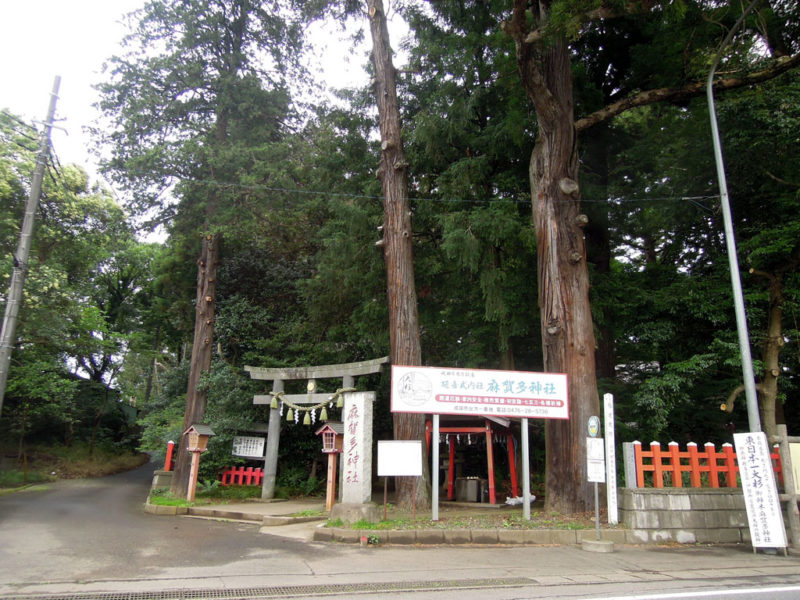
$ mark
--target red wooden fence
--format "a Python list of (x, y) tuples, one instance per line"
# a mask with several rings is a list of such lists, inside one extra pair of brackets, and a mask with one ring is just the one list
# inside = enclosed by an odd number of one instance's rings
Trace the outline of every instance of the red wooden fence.
[(261, 485), (263, 478), (263, 468), (246, 467), (231, 467), (227, 469), (220, 474), (220, 480), (222, 485)]
[[(706, 443), (703, 452), (699, 451), (696, 443), (688, 443), (686, 451), (680, 452), (678, 442), (670, 442), (667, 451), (662, 451), (659, 442), (651, 442), (649, 451), (643, 450), (641, 442), (633, 442), (636, 471), (636, 487), (645, 487), (645, 473), (652, 473), (652, 487), (659, 488), (665, 487), (665, 477), (669, 479), (669, 487), (683, 487), (683, 473), (689, 473), (689, 485), (696, 488), (705, 487), (719, 488), (721, 476), (724, 480), (724, 487), (738, 487), (737, 476), (739, 469), (734, 448), (730, 443), (723, 444), (721, 451), (717, 451), (714, 444)], [(771, 454), (774, 469), (781, 486), (783, 482), (780, 455), (776, 447)]]

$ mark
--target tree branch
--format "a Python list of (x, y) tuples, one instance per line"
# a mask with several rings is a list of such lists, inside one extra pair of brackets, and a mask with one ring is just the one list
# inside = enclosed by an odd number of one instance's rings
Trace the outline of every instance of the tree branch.
[[(654, 0), (642, 0), (628, 3), (622, 10), (618, 10), (609, 6), (603, 6), (590, 10), (579, 16), (580, 23), (584, 24), (605, 19), (610, 19), (635, 14), (642, 14), (652, 9), (655, 4)], [(546, 35), (544, 27), (540, 27), (527, 33), (524, 39), (524, 43), (529, 44), (534, 44), (540, 42)]]
[(791, 182), (780, 178), (768, 171), (765, 171), (766, 175), (775, 181), (783, 185), (786, 185), (795, 188), (800, 188), (800, 183)]
[[(704, 81), (691, 83), (679, 88), (663, 88), (643, 91), (627, 98), (622, 99), (576, 121), (575, 128), (579, 133), (632, 108), (643, 106), (663, 101), (675, 101), (688, 99), (705, 93), (706, 85)], [(713, 89), (721, 91), (729, 90), (767, 81), (800, 65), (800, 53), (790, 57), (781, 57), (769, 68), (739, 77), (721, 78), (715, 81)]]
[[(736, 400), (741, 394), (745, 389), (745, 385), (739, 385), (732, 391), (726, 401), (720, 405), (720, 409), (725, 412), (732, 413), (734, 409), (734, 404)], [(755, 386), (758, 392), (763, 392), (765, 386), (758, 382)]]

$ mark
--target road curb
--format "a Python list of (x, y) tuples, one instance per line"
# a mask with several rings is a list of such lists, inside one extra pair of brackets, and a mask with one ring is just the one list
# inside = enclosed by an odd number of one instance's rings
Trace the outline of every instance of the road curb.
[[(467, 545), (581, 545), (585, 540), (594, 539), (595, 530), (568, 530), (546, 529), (513, 530), (509, 529), (412, 529), (402, 530), (392, 529), (358, 530), (340, 527), (318, 527), (314, 532), (313, 541), (348, 543), (359, 544), (362, 537), (377, 537), (380, 544), (401, 545)], [(603, 530), (603, 543), (623, 545), (641, 543), (626, 530)]]

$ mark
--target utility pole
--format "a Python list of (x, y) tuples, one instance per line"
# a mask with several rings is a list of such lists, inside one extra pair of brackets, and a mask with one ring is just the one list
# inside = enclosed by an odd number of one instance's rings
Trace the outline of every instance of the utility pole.
[(739, 271), (739, 266), (722, 151), (721, 142), (716, 115), (713, 88), (713, 80), (715, 72), (724, 51), (748, 14), (759, 0), (753, 0), (728, 33), (717, 53), (708, 75), (706, 88), (715, 160), (720, 191), (720, 196), (728, 257), (741, 359), (748, 418), (750, 432), (762, 431), (758, 406), (758, 401), (753, 369), (748, 328), (742, 288)]
[(55, 76), (45, 125), (40, 135), (39, 152), (37, 158), (28, 199), (26, 204), (24, 217), (18, 245), (14, 258), (14, 262), (0, 335), (0, 416), (2, 412), (3, 401), (7, 383), (11, 354), (15, 345), (16, 328), (25, 279), (28, 271), (28, 260), (31, 248), (35, 216), (42, 191), (42, 184), (50, 148), (50, 135), (53, 124), (60, 82), (60, 76)]

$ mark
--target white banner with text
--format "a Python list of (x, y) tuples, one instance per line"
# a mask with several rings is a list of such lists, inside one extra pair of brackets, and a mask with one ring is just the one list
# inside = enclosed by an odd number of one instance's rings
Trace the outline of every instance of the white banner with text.
[(566, 374), (473, 369), (399, 366), (392, 365), (391, 412), (484, 416), (492, 416), (513, 418), (569, 419), (569, 400)]

